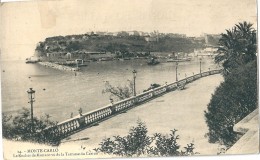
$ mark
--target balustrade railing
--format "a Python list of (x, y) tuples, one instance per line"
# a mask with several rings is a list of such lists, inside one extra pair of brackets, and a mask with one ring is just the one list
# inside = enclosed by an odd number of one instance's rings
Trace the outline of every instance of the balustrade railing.
[(220, 73), (223, 71), (221, 70), (211, 70), (213, 71), (202, 72), (204, 73), (194, 75), (181, 80), (177, 82), (172, 83), (147, 91), (133, 97), (128, 98), (95, 110), (84, 114), (80, 116), (75, 117), (59, 123), (57, 125), (49, 127), (44, 130), (46, 136), (57, 138), (63, 138), (83, 128), (90, 126), (95, 123), (108, 118), (132, 107), (136, 105), (152, 99), (158, 96), (167, 92), (176, 90), (177, 89), (179, 85), (184, 85), (188, 83), (192, 82), (202, 77)]

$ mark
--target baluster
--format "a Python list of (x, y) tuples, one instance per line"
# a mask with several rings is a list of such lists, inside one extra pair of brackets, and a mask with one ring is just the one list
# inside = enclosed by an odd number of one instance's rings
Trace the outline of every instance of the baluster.
[(64, 129), (64, 134), (66, 134), (67, 130), (67, 123), (66, 123), (63, 125)]
[(95, 119), (95, 113), (93, 113), (92, 116), (92, 120), (94, 123)]
[(96, 119), (96, 113), (94, 113), (93, 116), (93, 121), (97, 120)]
[(96, 112), (96, 120), (100, 119), (99, 118), (99, 112)]
[(67, 132), (70, 133), (70, 128), (71, 130), (70, 125), (71, 122), (68, 122), (67, 125), (68, 129), (67, 127)]
[(95, 113), (93, 113), (92, 116), (92, 122), (94, 122), (95, 118)]
[(88, 122), (87, 116), (83, 117), (85, 118), (85, 124), (89, 123)]
[(102, 119), (103, 118), (104, 110), (101, 110), (100, 113), (100, 118)]
[(90, 122), (92, 122), (92, 114), (88, 115), (90, 116)]
[(105, 114), (104, 112), (105, 118), (108, 114), (109, 110), (107, 109), (104, 110)]
[(62, 124), (61, 127), (61, 133), (64, 134), (64, 124)]
[(73, 126), (74, 122), (72, 121), (70, 124), (71, 131), (74, 131), (74, 127)]
[(88, 117), (88, 123), (91, 123), (91, 118), (89, 114)]
[(65, 133), (68, 133), (68, 123), (66, 123), (65, 126)]
[(106, 116), (106, 109), (104, 109), (103, 112), (102, 116), (103, 115), (102, 119), (103, 118)]
[(98, 112), (95, 112), (95, 121), (98, 120)]
[(98, 118), (99, 120), (101, 116), (101, 112), (99, 110), (97, 113)]
[(101, 115), (102, 115), (100, 110), (98, 113), (98, 119), (101, 119)]

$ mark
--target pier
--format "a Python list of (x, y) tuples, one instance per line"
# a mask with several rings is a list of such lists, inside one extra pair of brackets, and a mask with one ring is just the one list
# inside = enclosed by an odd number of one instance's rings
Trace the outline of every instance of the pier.
[(58, 64), (50, 62), (38, 62), (39, 64), (44, 66), (47, 67), (53, 68), (58, 70), (71, 71), (77, 71), (80, 69), (77, 67), (72, 67)]
[(95, 110), (64, 121), (57, 124), (57, 125), (49, 127), (44, 130), (44, 135), (50, 137), (52, 137), (56, 139), (63, 139), (75, 133), (85, 129), (103, 121), (107, 119), (117, 115), (120, 113), (124, 112), (141, 104), (149, 101), (155, 98), (162, 96), (162, 95), (172, 91), (178, 90), (179, 86), (183, 86), (194, 81), (203, 77), (221, 73), (223, 71), (221, 70), (211, 70), (213, 71), (202, 72), (204, 73), (194, 75), (172, 83), (159, 87), (126, 99), (103, 107)]

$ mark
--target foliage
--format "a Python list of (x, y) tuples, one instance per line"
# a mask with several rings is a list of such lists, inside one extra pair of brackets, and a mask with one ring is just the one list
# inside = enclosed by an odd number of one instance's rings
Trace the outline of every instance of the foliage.
[(95, 151), (121, 156), (133, 157), (145, 155), (158, 156), (181, 156), (194, 155), (194, 144), (187, 145), (187, 147), (184, 147), (185, 151), (180, 151), (180, 147), (177, 142), (179, 138), (179, 136), (175, 134), (177, 130), (170, 131), (172, 132), (169, 136), (167, 135), (162, 135), (158, 133), (154, 134), (155, 135), (151, 137), (147, 136), (147, 131), (148, 133), (146, 126), (143, 122), (139, 121), (138, 121), (136, 127), (131, 128), (127, 136), (114, 136), (113, 138), (109, 138), (105, 139), (100, 143), (100, 147), (95, 149)]
[(133, 82), (131, 81), (127, 81), (130, 82), (126, 85), (122, 87), (119, 86), (115, 87), (111, 85), (107, 80), (105, 84), (105, 88), (102, 92), (103, 94), (106, 93), (111, 93), (111, 96), (113, 96), (117, 98), (119, 98), (119, 100), (122, 100), (128, 98), (133, 95)]
[(227, 75), (224, 82), (217, 88), (208, 105), (207, 111), (205, 111), (205, 115), (207, 124), (209, 128), (209, 132), (208, 134), (210, 142), (220, 142), (228, 147), (232, 145), (237, 139), (237, 134), (233, 130), (233, 126), (239, 121), (255, 109), (256, 109), (258, 100), (257, 95), (257, 61), (253, 61), (243, 66), (241, 66), (235, 69), (231, 73)]
[(258, 99), (257, 96), (257, 80), (256, 43), (256, 31), (252, 27), (251, 23), (244, 22), (235, 25), (231, 30), (226, 30), (227, 33), (223, 34), (219, 42), (220, 46), (218, 50), (219, 54), (215, 58), (215, 62), (219, 63), (223, 63), (225, 81), (217, 88), (208, 105), (207, 111), (205, 111), (205, 116), (207, 124), (209, 129), (208, 136), (210, 142), (218, 142), (228, 147), (234, 144), (238, 138), (238, 134), (233, 131), (233, 126), (256, 108)]
[(95, 150), (103, 152), (105, 153), (117, 155), (122, 156), (134, 156), (132, 155), (140, 156), (140, 155), (145, 153), (146, 149), (146, 148), (151, 142), (150, 136), (149, 138), (147, 135), (147, 129), (145, 125), (143, 123), (139, 122), (138, 123), (137, 127), (135, 127), (131, 128), (128, 135), (123, 137), (118, 136), (114, 136), (114, 140), (113, 140), (110, 138), (106, 139), (102, 142), (100, 144), (100, 148), (99, 148)]
[(230, 29), (226, 30), (226, 33), (221, 34), (221, 39), (220, 37), (219, 43), (220, 47), (218, 49), (218, 53), (219, 53), (215, 58), (215, 62), (219, 63), (223, 63), (223, 67), (227, 72), (231, 72), (231, 70), (247, 63), (252, 61), (256, 59), (257, 46), (256, 41), (256, 30), (252, 28), (253, 24), (245, 22), (236, 24), (232, 29)]
[(19, 114), (13, 117), (9, 115), (3, 114), (2, 117), (3, 121), (2, 125), (3, 131), (3, 138), (14, 140), (29, 141), (41, 143), (46, 143), (55, 144), (59, 143), (59, 140), (47, 139), (50, 137), (46, 137), (43, 131), (47, 126), (53, 126), (57, 124), (57, 122), (54, 122), (49, 120), (50, 116), (46, 113), (46, 117), (41, 117), (41, 119), (39, 119), (35, 117), (33, 119), (33, 123), (34, 131), (32, 128), (32, 123), (29, 110), (25, 108), (23, 108), (19, 113)]

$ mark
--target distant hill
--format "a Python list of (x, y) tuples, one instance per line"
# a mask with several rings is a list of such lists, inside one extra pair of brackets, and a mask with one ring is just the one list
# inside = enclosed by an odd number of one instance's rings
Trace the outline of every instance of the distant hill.
[(36, 48), (36, 53), (40, 56), (46, 57), (48, 53), (64, 53), (71, 52), (69, 53), (90, 52), (109, 52), (113, 54), (120, 53), (124, 54), (128, 53), (143, 52), (184, 52), (188, 53), (194, 51), (194, 49), (205, 48), (205, 39), (197, 39), (186, 37), (175, 37), (170, 34), (158, 35), (153, 36), (125, 35), (121, 34), (116, 36), (112, 35), (100, 35), (91, 33), (91, 34), (59, 36), (46, 38), (44, 42), (39, 42)]

